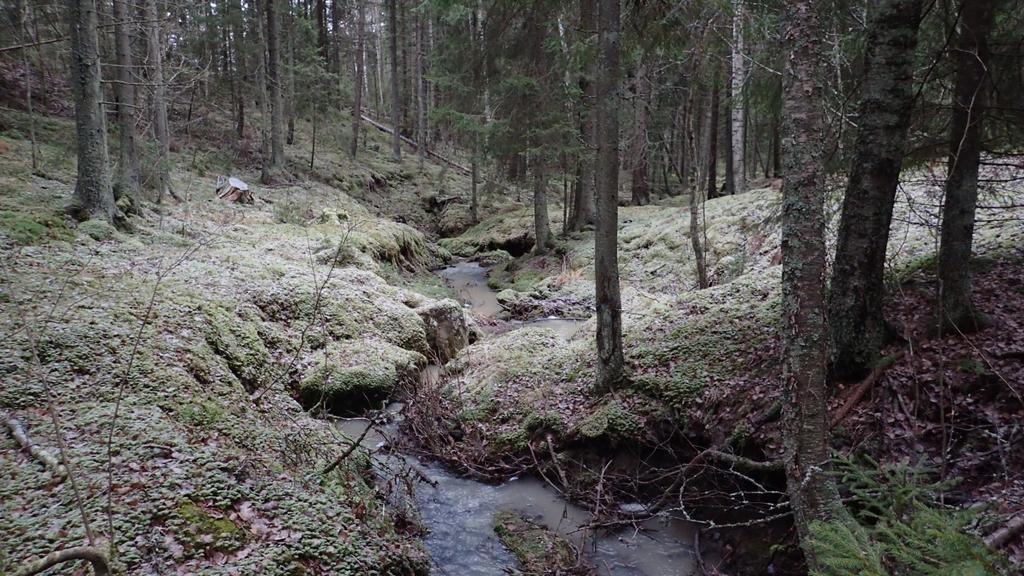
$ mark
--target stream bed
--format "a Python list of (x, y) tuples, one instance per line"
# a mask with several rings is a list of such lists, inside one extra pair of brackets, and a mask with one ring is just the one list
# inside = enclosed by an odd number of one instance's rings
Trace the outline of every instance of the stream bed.
[[(517, 561), (498, 539), (493, 530), (494, 515), (499, 511), (514, 510), (560, 534), (577, 546), (599, 574), (613, 576), (685, 576), (696, 573), (697, 568), (692, 549), (693, 527), (682, 520), (655, 518), (642, 523), (642, 531), (627, 529), (613, 533), (597, 533), (584, 527), (591, 520), (589, 512), (567, 501), (540, 479), (529, 477), (513, 478), (499, 485), (492, 485), (453, 475), (438, 464), (421, 462), (412, 456), (399, 454), (384, 449), (398, 432), (404, 404), (394, 403), (387, 408), (383, 423), (366, 433), (361, 443), (374, 453), (375, 463), (382, 479), (401, 468), (414, 469), (422, 481), (415, 483), (414, 498), (419, 520), (428, 531), (423, 542), (431, 554), (434, 574), (468, 576), (498, 576), (517, 569)], [(456, 292), (459, 299), (478, 316), (495, 317), (501, 309), (494, 292), (487, 284), (488, 269), (472, 262), (463, 262), (438, 272)], [(554, 329), (567, 339), (572, 337), (582, 321), (550, 318), (532, 322), (520, 322), (509, 328), (540, 325)], [(350, 437), (359, 438), (370, 424), (366, 418), (342, 419), (337, 426)], [(438, 370), (434, 365), (425, 373), (424, 378), (436, 377)]]

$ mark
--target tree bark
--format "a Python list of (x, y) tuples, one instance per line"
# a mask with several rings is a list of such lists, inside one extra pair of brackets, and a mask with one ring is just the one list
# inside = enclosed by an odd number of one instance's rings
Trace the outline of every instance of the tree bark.
[(622, 346), (621, 302), (617, 259), (619, 150), (619, 132), (618, 109), (620, 102), (620, 0), (599, 0), (599, 51), (600, 65), (597, 70), (596, 113), (597, 166), (596, 183), (597, 220), (595, 232), (595, 291), (597, 323), (597, 353), (598, 359), (596, 385), (598, 391), (612, 391), (622, 381), (624, 374), (624, 360)]
[(352, 113), (352, 132), (350, 146), (350, 157), (356, 158), (359, 142), (359, 136), (362, 113), (363, 80), (365, 73), (365, 13), (364, 0), (354, 0), (356, 5), (356, 33), (355, 66), (354, 99)]
[(826, 126), (823, 115), (822, 56), (821, 31), (817, 3), (812, 0), (794, 0), (784, 4), (782, 17), (784, 51), (786, 58), (783, 80), (783, 130), (782, 245), (782, 313), (785, 453), (784, 458), (790, 502), (797, 530), (812, 573), (819, 567), (808, 544), (809, 526), (815, 520), (827, 520), (841, 507), (833, 480), (829, 475), (829, 457), (826, 367), (827, 337), (825, 318), (825, 267), (824, 218)]
[(129, 17), (126, 0), (113, 0), (113, 17), (115, 21), (115, 34), (116, 56), (118, 66), (116, 92), (118, 104), (119, 142), (119, 160), (114, 187), (115, 199), (124, 196), (135, 197), (139, 188), (139, 162), (135, 142), (135, 96), (134, 81), (132, 76), (133, 64), (131, 49), (131, 37), (128, 26)]
[(106, 143), (106, 131), (102, 104), (101, 75), (98, 47), (96, 0), (68, 0), (68, 13), (71, 32), (71, 83), (74, 95), (78, 160), (75, 194), (76, 206), (82, 219), (97, 218), (113, 223), (116, 210), (110, 179)]
[(632, 164), (631, 177), (631, 191), (632, 203), (637, 206), (645, 205), (650, 202), (650, 193), (648, 181), (649, 161), (649, 154), (647, 138), (648, 102), (651, 90), (648, 75), (647, 63), (641, 59), (637, 66), (635, 80), (634, 103), (634, 132), (630, 155)]
[(940, 301), (941, 311), (940, 326), (968, 333), (981, 328), (982, 320), (973, 304), (970, 266), (977, 199), (978, 175), (983, 134), (983, 121), (989, 93), (989, 60), (988, 37), (992, 27), (996, 0), (963, 0), (954, 56), (956, 70), (950, 133), (950, 146), (942, 221), (939, 260)]
[(829, 321), (832, 345), (831, 363), (834, 376), (845, 378), (859, 378), (871, 369), (888, 335), (888, 331), (883, 312), (884, 270), (889, 231), (914, 98), (913, 76), (919, 23), (921, 16), (921, 0), (880, 0), (869, 5), (869, 21), (864, 74), (856, 143), (843, 205), (829, 299)]
[(388, 7), (390, 72), (391, 100), (392, 107), (391, 111), (393, 131), (392, 148), (392, 157), (395, 162), (401, 162), (401, 150), (400, 131), (402, 114), (401, 103), (398, 52), (397, 0), (387, 0)]
[(162, 60), (163, 52), (158, 14), (157, 0), (146, 0), (145, 8), (148, 25), (147, 42), (151, 79), (153, 87), (152, 99), (153, 131), (158, 147), (158, 157), (156, 169), (157, 177), (157, 203), (162, 202), (164, 195), (168, 194), (175, 199), (179, 199), (173, 188), (170, 178), (171, 163), (170, 156), (170, 139)]
[(744, 19), (744, 0), (733, 0), (733, 11), (732, 34), (733, 40), (731, 58), (732, 67), (730, 108), (731, 116), (731, 160), (732, 168), (731, 191), (735, 194), (746, 192), (745, 151), (744, 125), (745, 121), (745, 102), (743, 94), (743, 88), (745, 80), (744, 41), (743, 27)]
[(271, 116), (271, 160), (270, 167), (272, 171), (280, 170), (285, 165), (284, 140), (284, 105), (282, 95), (280, 40), (280, 23), (277, 0), (265, 0), (267, 47), (267, 78), (269, 89)]
[(416, 44), (414, 81), (416, 85), (417, 115), (417, 145), (419, 169), (424, 171), (427, 149), (426, 137), (427, 133), (426, 102), (426, 89), (424, 75), (423, 17), (420, 11), (426, 8), (420, 7), (415, 14), (415, 36)]
[(544, 162), (541, 158), (534, 158), (534, 164), (532, 168), (534, 179), (533, 201), (534, 205), (534, 226), (536, 239), (534, 249), (534, 254), (546, 254), (551, 245), (551, 235), (547, 196), (547, 177)]
[[(576, 190), (574, 203), (576, 207), (572, 230), (580, 230), (595, 223), (595, 188), (593, 154), (597, 147), (595, 136), (595, 115), (597, 59), (591, 57), (579, 79), (582, 96), (579, 106), (580, 132), (583, 150), (578, 159), (579, 167), (577, 174)], [(580, 0), (580, 26), (584, 35), (590, 37), (595, 35), (597, 28), (596, 15), (597, 17), (596, 0)]]
[(269, 97), (266, 76), (266, 68), (267, 54), (262, 13), (260, 7), (261, 1), (253, 2), (253, 7), (256, 12), (254, 20), (252, 24), (256, 39), (258, 50), (256, 54), (256, 95), (260, 112), (261, 183), (270, 184), (272, 177), (271, 138)]
[(718, 152), (720, 91), (718, 66), (716, 63), (712, 78), (711, 91), (711, 97), (708, 103), (708, 117), (709, 115), (707, 138), (707, 159), (706, 199), (719, 197), (717, 186), (717, 172)]

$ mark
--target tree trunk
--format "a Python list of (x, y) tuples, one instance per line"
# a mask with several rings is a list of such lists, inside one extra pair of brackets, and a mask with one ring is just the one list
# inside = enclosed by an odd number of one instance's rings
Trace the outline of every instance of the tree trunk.
[(829, 300), (829, 322), (833, 347), (831, 361), (834, 376), (844, 378), (859, 378), (871, 370), (888, 332), (883, 312), (884, 270), (890, 225), (914, 98), (913, 74), (922, 0), (881, 0), (869, 5), (869, 23), (865, 59), (865, 69), (854, 157), (851, 164), (839, 230)]
[[(295, 50), (294, 45), (294, 34), (289, 34), (287, 45), (288, 47), (288, 58), (287, 83), (288, 101), (286, 105), (287, 121), (287, 131), (286, 142), (289, 146), (294, 144), (295, 120), (295, 102), (296, 98), (295, 87), (295, 63), (294, 54)], [(293, 31), (294, 26), (291, 27)]]
[(796, 527), (811, 573), (819, 567), (808, 543), (809, 526), (812, 521), (829, 519), (840, 505), (835, 485), (829, 474), (829, 457), (826, 367), (827, 337), (825, 318), (825, 264), (824, 219), (826, 126), (823, 115), (822, 56), (821, 29), (817, 12), (819, 8), (813, 0), (794, 0), (783, 5), (783, 48), (786, 58), (783, 80), (783, 114), (782, 261), (782, 313), (785, 453), (784, 458), (790, 500)]
[(253, 3), (253, 7), (256, 12), (253, 24), (258, 50), (256, 54), (256, 95), (260, 112), (261, 183), (269, 184), (272, 179), (271, 138), (269, 100), (266, 76), (266, 64), (267, 56), (262, 13), (260, 11), (260, 1)]
[(981, 327), (982, 320), (973, 305), (970, 266), (977, 197), (978, 175), (983, 133), (982, 129), (989, 88), (988, 68), (989, 62), (988, 37), (992, 27), (995, 0), (964, 0), (961, 4), (961, 19), (954, 54), (956, 68), (950, 134), (950, 146), (943, 212), (939, 258), (940, 303), (942, 316), (939, 320), (941, 326), (964, 332), (975, 331)]
[[(597, 147), (595, 132), (595, 115), (597, 62), (597, 58), (591, 58), (585, 66), (585, 72), (581, 74), (579, 80), (582, 97), (578, 107), (579, 111), (581, 141), (584, 148), (578, 159), (579, 165), (577, 176), (575, 200), (575, 219), (571, 227), (572, 230), (580, 230), (595, 223), (595, 187), (593, 154)], [(580, 0), (580, 26), (584, 35), (590, 37), (597, 33), (597, 17), (596, 0)]]
[(170, 178), (171, 164), (169, 150), (170, 139), (162, 61), (163, 49), (161, 42), (160, 25), (161, 21), (158, 16), (157, 0), (146, 0), (145, 8), (148, 25), (147, 41), (150, 70), (150, 80), (153, 86), (152, 100), (153, 116), (153, 132), (158, 145), (157, 176), (157, 203), (162, 202), (164, 195), (169, 194), (172, 198), (179, 199), (175, 193)]
[(745, 80), (744, 41), (743, 27), (744, 19), (744, 0), (733, 0), (733, 12), (732, 33), (733, 39), (731, 59), (732, 68), (730, 109), (731, 115), (731, 156), (732, 172), (731, 187), (732, 193), (737, 194), (745, 192), (746, 188), (744, 123), (745, 125), (745, 102), (743, 94), (743, 88)]
[[(33, 173), (38, 170), (38, 149), (36, 135), (36, 123), (35, 119), (32, 84), (33, 80), (33, 70), (29, 53), (27, 48), (22, 50), (23, 65), (25, 70), (26, 84), (26, 108), (29, 118), (29, 130), (31, 153), (31, 165)], [(23, 43), (35, 42), (35, 37), (30, 33), (28, 22), (30, 18), (31, 6), (27, 6), (20, 12)]]
[(131, 37), (128, 27), (129, 14), (125, 0), (113, 0), (113, 15), (115, 22), (115, 33), (116, 55), (118, 66), (116, 91), (118, 104), (119, 140), (119, 149), (120, 153), (117, 173), (115, 177), (114, 194), (116, 198), (123, 196), (135, 197), (139, 188), (139, 162), (135, 142), (135, 95), (131, 46)]
[(264, 0), (266, 13), (267, 55), (267, 80), (269, 88), (271, 115), (271, 171), (277, 171), (284, 167), (285, 162), (284, 143), (284, 105), (282, 95), (280, 43), (280, 26), (277, 0)]
[(415, 74), (414, 81), (416, 86), (417, 102), (417, 145), (419, 169), (424, 171), (427, 151), (426, 136), (427, 132), (426, 115), (426, 89), (424, 75), (424, 62), (423, 39), (424, 33), (421, 9), (417, 9), (415, 16), (415, 37), (416, 41), (415, 68)]
[(471, 223), (474, 224), (478, 223), (479, 219), (478, 206), (478, 196), (479, 174), (478, 157), (477, 152), (474, 148), (471, 164), (471, 196), (470, 215)]
[(242, 86), (245, 82), (245, 67), (244, 48), (245, 44), (244, 31), (244, 16), (241, 0), (231, 0), (225, 4), (226, 15), (230, 13), (231, 7), (237, 7), (239, 16), (230, 18), (234, 39), (231, 49), (234, 61), (231, 83), (232, 94), (235, 102), (236, 120), (236, 134), (239, 139), (243, 139), (245, 134), (245, 102), (246, 98), (243, 92)]
[(544, 160), (535, 157), (532, 168), (534, 177), (533, 201), (534, 205), (534, 225), (536, 239), (534, 249), (534, 254), (546, 254), (551, 245), (551, 235), (547, 196), (547, 178)]
[(116, 212), (115, 202), (110, 182), (101, 87), (101, 72), (98, 47), (96, 0), (68, 0), (68, 12), (71, 35), (71, 83), (74, 95), (78, 161), (75, 194), (76, 207), (82, 219), (97, 218), (113, 223)]
[(711, 96), (708, 106), (708, 116), (709, 116), (707, 137), (707, 165), (706, 198), (711, 199), (719, 196), (717, 186), (717, 167), (718, 155), (720, 90), (719, 81), (718, 65), (714, 64), (715, 69), (712, 77)]
[(630, 155), (632, 164), (631, 177), (631, 189), (632, 203), (637, 206), (649, 204), (650, 200), (650, 193), (648, 181), (649, 161), (649, 154), (647, 138), (648, 100), (650, 93), (650, 83), (648, 77), (647, 63), (642, 60), (638, 63), (635, 79), (634, 107), (634, 132)]
[(595, 292), (597, 319), (597, 351), (598, 360), (596, 386), (597, 391), (611, 391), (622, 381), (624, 373), (624, 360), (622, 346), (621, 303), (617, 260), (619, 149), (619, 131), (618, 110), (620, 103), (620, 0), (599, 0), (599, 51), (600, 65), (597, 69), (596, 111), (597, 169), (596, 182), (597, 220), (595, 232)]
[(389, 46), (391, 81), (391, 92), (392, 108), (391, 112), (393, 129), (392, 150), (392, 157), (395, 162), (401, 162), (401, 149), (400, 132), (402, 114), (401, 107), (400, 82), (398, 60), (397, 0), (387, 0), (389, 25)]
[(359, 142), (361, 119), (363, 88), (363, 81), (365, 73), (365, 15), (364, 0), (355, 0), (356, 8), (356, 33), (355, 66), (354, 97), (352, 112), (352, 132), (350, 146), (350, 157), (356, 158)]

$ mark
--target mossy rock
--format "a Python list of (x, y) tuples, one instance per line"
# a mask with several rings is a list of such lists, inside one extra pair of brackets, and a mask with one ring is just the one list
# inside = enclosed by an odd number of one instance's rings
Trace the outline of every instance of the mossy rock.
[(381, 340), (368, 338), (328, 344), (322, 354), (318, 353), (314, 365), (307, 369), (299, 384), (300, 397), (307, 407), (321, 406), (332, 413), (349, 414), (388, 398), (400, 383), (414, 381), (426, 363), (426, 358), (421, 354), (398, 347)]
[(221, 307), (214, 305), (206, 305), (203, 310), (206, 317), (205, 335), (207, 343), (216, 354), (224, 359), (231, 371), (246, 388), (250, 392), (258, 386), (266, 371), (269, 360), (269, 352), (259, 335), (259, 331), (255, 321), (247, 321)]
[(499, 539), (518, 561), (523, 575), (540, 576), (544, 575), (585, 574), (587, 568), (579, 563), (575, 549), (560, 535), (514, 511), (499, 511), (494, 518), (494, 530)]
[(100, 219), (89, 219), (79, 224), (78, 231), (97, 241), (107, 241), (116, 237), (116, 230), (110, 223)]

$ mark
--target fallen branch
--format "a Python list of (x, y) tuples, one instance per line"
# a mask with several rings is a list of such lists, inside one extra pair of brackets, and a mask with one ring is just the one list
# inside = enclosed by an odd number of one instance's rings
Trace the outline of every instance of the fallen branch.
[(853, 391), (842, 405), (836, 412), (833, 417), (830, 424), (830, 428), (834, 428), (844, 420), (849, 414), (853, 410), (889, 367), (896, 363), (904, 354), (904, 350), (900, 350), (899, 352), (880, 361), (867, 377), (854, 387)]
[(1024, 531), (1024, 514), (1020, 514), (1012, 518), (1001, 528), (984, 538), (985, 543), (989, 548), (996, 549), (1003, 547)]
[(96, 546), (81, 546), (55, 551), (22, 567), (14, 576), (31, 576), (42, 572), (58, 564), (78, 560), (86, 560), (92, 564), (95, 576), (106, 576), (110, 575), (109, 561), (106, 554)]
[[(428, 156), (462, 172), (465, 176), (472, 174), (470, 169), (447, 158), (427, 148), (426, 152)], [(394, 133), (392, 128), (374, 120), (362, 113), (362, 119), (374, 127), (388, 134)], [(407, 137), (400, 135), (400, 139), (407, 144), (414, 147), (418, 146), (416, 142)]]
[(56, 457), (41, 447), (31, 442), (31, 441), (20, 422), (13, 417), (8, 416), (6, 419), (6, 425), (14, 439), (20, 444), (22, 448), (28, 452), (35, 458), (44, 464), (46, 468), (52, 472), (55, 478), (62, 480), (67, 476), (66, 468), (62, 465)]
[(319, 474), (321, 476), (328, 474), (336, 468), (361, 445), (362, 442), (373, 427), (372, 423), (365, 428), (357, 439), (337, 458), (330, 464), (322, 470)]

